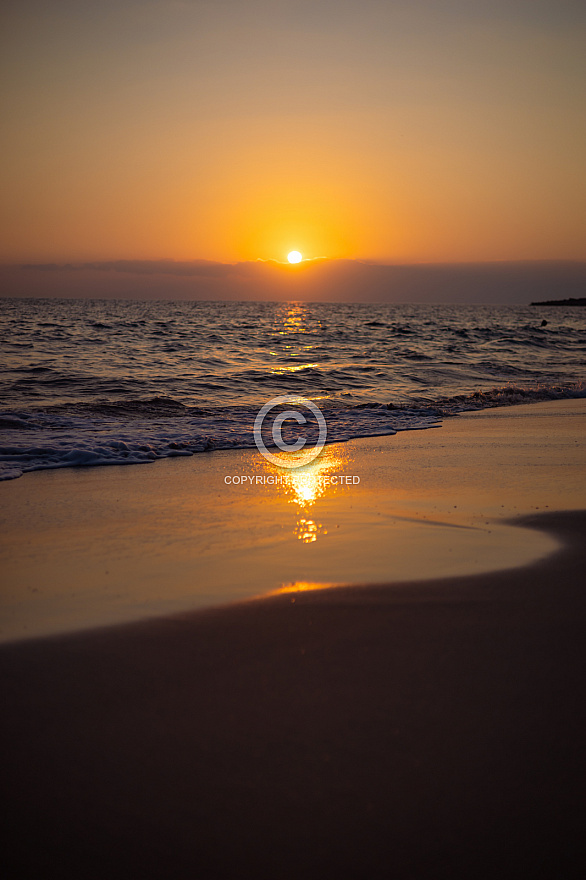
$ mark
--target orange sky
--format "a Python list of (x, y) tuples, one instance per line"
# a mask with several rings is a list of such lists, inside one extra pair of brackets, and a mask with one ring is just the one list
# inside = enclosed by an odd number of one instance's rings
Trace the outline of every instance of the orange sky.
[(585, 16), (583, 4), (566, 0), (406, 2), (370, 0), (239, 2), (232, 0), (77, 3), (67, 0), (24, 2), (3, 4), (2, 142), (0, 240), (0, 261), (135, 259), (285, 260), (288, 250), (298, 249), (307, 257), (353, 257), (395, 262), (586, 258), (585, 138)]

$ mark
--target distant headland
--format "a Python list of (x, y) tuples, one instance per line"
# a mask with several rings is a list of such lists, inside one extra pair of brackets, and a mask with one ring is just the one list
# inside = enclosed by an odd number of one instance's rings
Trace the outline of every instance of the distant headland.
[(535, 302), (530, 303), (531, 306), (586, 306), (586, 296), (581, 298), (573, 298)]

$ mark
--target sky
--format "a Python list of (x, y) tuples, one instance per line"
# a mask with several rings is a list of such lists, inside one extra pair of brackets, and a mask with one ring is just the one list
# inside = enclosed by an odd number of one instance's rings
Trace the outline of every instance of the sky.
[(353, 260), (398, 264), (586, 259), (586, 116), (586, 4), (577, 0), (310, 0), (146, 0), (51, 0), (2, 3), (1, 69), (0, 263), (173, 260), (236, 263), (261, 260), (283, 261), (294, 248), (310, 259)]

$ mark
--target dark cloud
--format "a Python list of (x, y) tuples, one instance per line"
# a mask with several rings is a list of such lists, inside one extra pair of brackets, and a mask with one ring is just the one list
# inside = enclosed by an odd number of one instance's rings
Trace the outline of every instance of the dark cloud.
[(500, 263), (391, 265), (359, 260), (335, 260), (319, 259), (292, 266), (272, 261), (241, 262), (229, 264), (210, 261), (126, 260), (94, 262), (42, 263), (0, 267), (0, 291), (3, 296), (158, 299), (291, 300), (486, 303), (525, 303), (535, 300), (585, 296), (586, 290), (586, 262), (504, 262)]
[(190, 277), (195, 276), (224, 276), (229, 275), (233, 264), (225, 264), (217, 262), (204, 260), (186, 261), (162, 260), (117, 260), (115, 261), (105, 261), (70, 263), (34, 263), (22, 265), (21, 269), (54, 272), (60, 271), (67, 272), (114, 272), (138, 275), (170, 275)]

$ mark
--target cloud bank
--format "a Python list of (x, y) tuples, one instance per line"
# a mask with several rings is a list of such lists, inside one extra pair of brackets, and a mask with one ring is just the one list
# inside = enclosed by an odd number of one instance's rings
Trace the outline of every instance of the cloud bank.
[(40, 297), (183, 300), (283, 300), (349, 302), (487, 303), (520, 304), (538, 300), (584, 296), (586, 292), (586, 262), (507, 262), (452, 264), (411, 264), (393, 265), (357, 260), (337, 260), (319, 259), (303, 262), (294, 266), (270, 261), (223, 263), (203, 260), (185, 261), (161, 260), (122, 260), (91, 262), (39, 263), (0, 266), (0, 294), (5, 297)]

